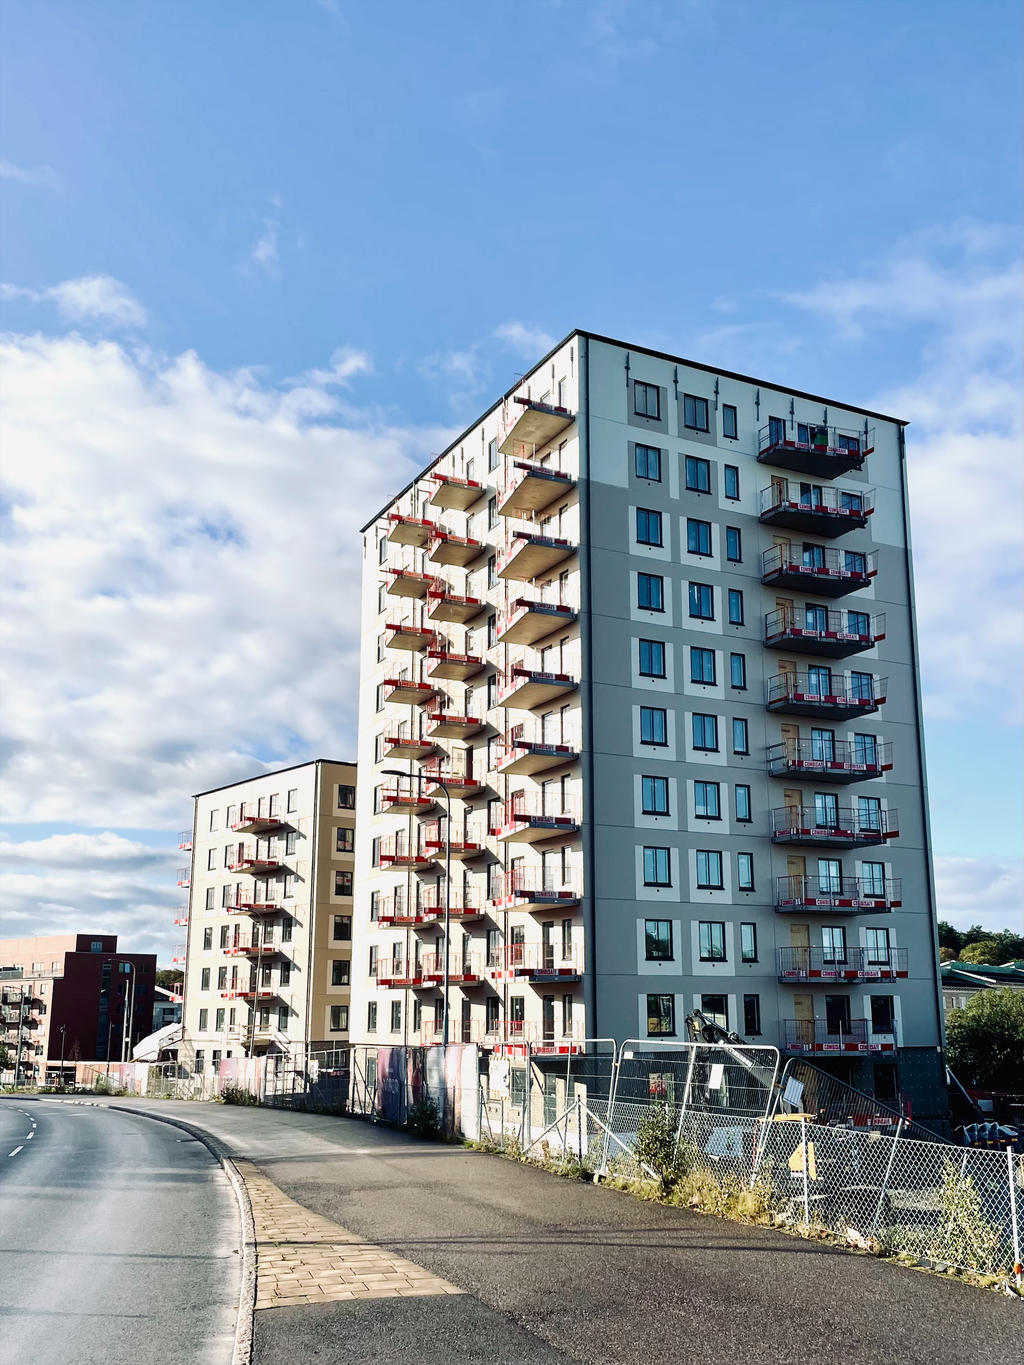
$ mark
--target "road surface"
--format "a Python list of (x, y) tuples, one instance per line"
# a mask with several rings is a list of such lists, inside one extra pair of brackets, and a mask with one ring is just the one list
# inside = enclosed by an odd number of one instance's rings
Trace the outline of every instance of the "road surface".
[(90, 1104), (66, 1104), (8, 1096), (0, 1098), (0, 1361), (41, 1365), (230, 1365), (240, 1281), (240, 1227), (237, 1203), (226, 1176), (204, 1145), (169, 1125)]

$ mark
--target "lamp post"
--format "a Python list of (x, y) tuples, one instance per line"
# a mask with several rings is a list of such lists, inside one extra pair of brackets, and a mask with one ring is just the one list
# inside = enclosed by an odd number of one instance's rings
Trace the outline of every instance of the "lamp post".
[(125, 995), (125, 1008), (121, 1042), (122, 1064), (130, 1060), (131, 1044), (131, 1035), (134, 1012), (134, 1006), (136, 975), (133, 962), (125, 962), (126, 973), (131, 977)]
[(65, 1062), (66, 1025), (62, 1024), (59, 1029), (61, 1040), (60, 1069), (60, 1083), (62, 1090), (65, 1084), (64, 1066)]

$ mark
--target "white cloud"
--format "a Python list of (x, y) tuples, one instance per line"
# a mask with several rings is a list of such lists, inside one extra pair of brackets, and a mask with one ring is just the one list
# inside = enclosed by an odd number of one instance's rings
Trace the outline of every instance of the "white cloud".
[(268, 276), (276, 276), (279, 272), (278, 242), (279, 224), (275, 219), (268, 218), (264, 220), (263, 230), (250, 250), (244, 263), (247, 268), (261, 271)]
[(61, 187), (60, 177), (51, 166), (45, 164), (31, 168), (23, 167), (4, 159), (0, 159), (0, 179), (9, 180), (29, 186), (58, 191)]
[(1016, 859), (978, 858), (952, 856), (935, 856), (935, 866), (938, 918), (949, 922), (959, 929), (966, 929), (977, 923), (993, 931), (1008, 929), (1018, 933), (1024, 932), (1024, 861)]
[(71, 279), (39, 290), (7, 283), (0, 284), (0, 299), (22, 299), (36, 303), (53, 302), (63, 320), (73, 323), (93, 321), (120, 327), (137, 328), (145, 324), (147, 316), (142, 305), (121, 282), (106, 274), (94, 274)]
[(510, 321), (498, 326), (493, 333), (495, 339), (501, 341), (524, 358), (534, 363), (538, 361), (554, 347), (557, 339), (541, 329), (530, 327), (518, 321)]

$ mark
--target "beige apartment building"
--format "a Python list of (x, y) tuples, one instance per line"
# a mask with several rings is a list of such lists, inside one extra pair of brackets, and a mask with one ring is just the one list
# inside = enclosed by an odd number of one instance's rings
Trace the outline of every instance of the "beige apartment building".
[(353, 763), (316, 760), (195, 795), (193, 829), (182, 834), (178, 845), (191, 853), (191, 864), (180, 869), (177, 884), (188, 889), (188, 901), (175, 922), (187, 927), (187, 939), (174, 958), (185, 964), (183, 1034), (178, 1060), (201, 1072), (230, 1057), (332, 1049), (349, 1040), (356, 767)]

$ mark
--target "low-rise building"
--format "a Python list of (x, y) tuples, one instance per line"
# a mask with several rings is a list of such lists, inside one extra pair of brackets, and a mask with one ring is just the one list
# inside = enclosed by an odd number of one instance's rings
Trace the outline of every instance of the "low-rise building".
[(1024, 960), (1017, 959), (1001, 965), (976, 964), (955, 961), (941, 964), (940, 973), (944, 1011), (948, 1014), (950, 1010), (965, 1008), (973, 996), (982, 990), (1002, 988), (1024, 990)]

